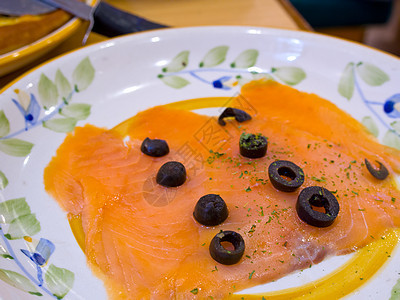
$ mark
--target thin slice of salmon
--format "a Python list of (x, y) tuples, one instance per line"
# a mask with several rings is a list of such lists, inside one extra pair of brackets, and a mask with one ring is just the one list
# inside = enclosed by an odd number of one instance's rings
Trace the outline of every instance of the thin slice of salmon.
[[(241, 94), (229, 106), (244, 108), (252, 115), (252, 120), (241, 123), (229, 119), (226, 126), (219, 125), (216, 118), (166, 106), (159, 106), (143, 111), (124, 124), (123, 129), (106, 130), (89, 125), (79, 127), (67, 137), (45, 170), (44, 178), (46, 190), (56, 199), (64, 210), (75, 215), (80, 215), (85, 236), (85, 251), (90, 265), (101, 274), (110, 290), (110, 297), (118, 299), (183, 299), (212, 297), (219, 299), (242, 289), (271, 281), (321, 261), (328, 255), (337, 255), (351, 252), (382, 236), (388, 229), (400, 226), (400, 192), (396, 189), (395, 175), (400, 169), (400, 151), (379, 144), (360, 123), (328, 101), (312, 94), (304, 93), (271, 81), (257, 81), (243, 86)], [(301, 189), (309, 186), (322, 186), (333, 192), (340, 205), (339, 215), (331, 226), (324, 228), (313, 227), (300, 220), (295, 209), (297, 197)], [(243, 258), (235, 265), (222, 265), (211, 258), (208, 248), (211, 238), (221, 230), (232, 230), (241, 234), (245, 240), (246, 248)], [(269, 164), (277, 159), (290, 160), (302, 168), (305, 174), (305, 181), (298, 191), (287, 193), (275, 189), (269, 181), (267, 172)], [(227, 203), (229, 216), (223, 224), (213, 227), (202, 226), (193, 219), (193, 209), (199, 198), (208, 193), (219, 194)], [(183, 162), (187, 170), (187, 181), (177, 188), (165, 188), (155, 183), (155, 175), (162, 164), (172, 160)], [(243, 133), (261, 133), (268, 138), (268, 152), (264, 158), (248, 159), (239, 154), (239, 137)], [(140, 143), (147, 137), (167, 140), (171, 151), (167, 156), (157, 158), (147, 156), (140, 152)], [(388, 168), (390, 176), (382, 181), (375, 179), (367, 170), (364, 164), (365, 157), (371, 162), (380, 161)]]

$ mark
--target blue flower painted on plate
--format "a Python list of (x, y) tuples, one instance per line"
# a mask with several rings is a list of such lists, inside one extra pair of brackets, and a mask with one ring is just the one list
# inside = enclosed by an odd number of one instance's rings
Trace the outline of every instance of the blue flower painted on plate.
[[(41, 226), (39, 221), (31, 210), (25, 197), (0, 201), (0, 258), (2, 262), (0, 270), (0, 280), (15, 288), (33, 295), (40, 296), (46, 294), (56, 299), (63, 299), (73, 287), (75, 277), (73, 272), (48, 263), (56, 248), (53, 242), (45, 238), (36, 239), (32, 237), (40, 232)], [(42, 73), (37, 83), (38, 95), (15, 89), (16, 97), (10, 99), (21, 115), (23, 120), (12, 117), (11, 121), (17, 123), (10, 127), (10, 121), (6, 114), (11, 113), (11, 108), (0, 109), (0, 151), (10, 156), (23, 157), (29, 155), (34, 144), (15, 138), (25, 132), (41, 125), (45, 128), (58, 132), (66, 133), (73, 130), (78, 121), (86, 119), (90, 114), (90, 105), (83, 103), (70, 103), (75, 94), (84, 90), (90, 85), (94, 78), (95, 71), (88, 57), (86, 57), (76, 66), (72, 74), (72, 83), (65, 77), (61, 70), (57, 70), (54, 81)], [(0, 169), (0, 191), (5, 190), (9, 183), (7, 176)], [(21, 240), (25, 241), (27, 248), (21, 248)], [(11, 128), (17, 128), (21, 128), (11, 133)], [(23, 122), (23, 126), (17, 124)], [(26, 264), (27, 260), (32, 264)]]
[[(46, 238), (35, 239), (32, 236), (40, 232), (41, 228), (39, 222), (24, 198), (16, 198), (0, 202), (0, 259), (2, 259), (2, 268), (0, 268), (0, 280), (2, 280), (15, 288), (37, 296), (41, 296), (45, 293), (57, 299), (61, 299), (69, 292), (73, 285), (74, 281), (74, 273), (66, 269), (56, 267), (52, 264), (48, 266), (51, 256), (55, 250), (55, 244)], [(20, 248), (19, 240), (24, 240), (28, 249), (19, 249), (24, 255), (20, 255), (13, 249)], [(30, 269), (24, 261), (27, 257), (32, 263)], [(9, 268), (19, 269), (19, 272), (14, 271)], [(8, 263), (7, 270), (5, 268)]]
[(176, 89), (180, 89), (190, 84), (190, 82), (186, 77), (191, 77), (198, 81), (217, 89), (230, 90), (236, 86), (240, 86), (254, 79), (259, 79), (263, 78), (277, 80), (289, 85), (297, 85), (306, 78), (306, 74), (301, 68), (294, 66), (271, 67), (267, 71), (255, 66), (259, 55), (259, 51), (255, 49), (247, 49), (238, 54), (234, 60), (226, 67), (216, 67), (221, 65), (225, 62), (229, 47), (222, 45), (213, 48), (207, 52), (199, 64), (197, 68), (189, 69), (189, 58), (190, 52), (186, 50), (179, 53), (169, 62), (167, 66), (162, 68), (162, 73), (158, 74), (158, 78), (162, 80), (166, 85)]
[(41, 266), (45, 265), (54, 251), (55, 249), (55, 245), (50, 241), (46, 239), (42, 238), (41, 238), (33, 252), (31, 252), (25, 249), (21, 249), (21, 252), (25, 254), (28, 257), (36, 264), (39, 266)]
[[(86, 119), (90, 114), (90, 105), (82, 103), (70, 103), (74, 95), (85, 90), (93, 82), (95, 71), (88, 57), (86, 57), (76, 66), (72, 74), (72, 83), (65, 77), (61, 70), (57, 70), (54, 81), (42, 73), (37, 84), (38, 92), (37, 96), (32, 93), (28, 95), (25, 91), (15, 90), (18, 99), (10, 98), (21, 114), (25, 125), (20, 129), (10, 133), (10, 122), (6, 115), (8, 111), (0, 110), (0, 151), (8, 155), (15, 156), (24, 157), (29, 154), (34, 145), (32, 143), (15, 138), (25, 132), (41, 125), (46, 128), (56, 132), (64, 133), (71, 132), (74, 128), (78, 121)], [(11, 120), (17, 124), (18, 119)]]
[(35, 96), (31, 93), (30, 96), (30, 100), (27, 104), (25, 100), (24, 102), (25, 95), (28, 95), (24, 92), (17, 95), (21, 97), (19, 97), (19, 101), (12, 99), (13, 102), (17, 107), (23, 116), (25, 120), (25, 130), (28, 130), (28, 124), (33, 125), (37, 123), (39, 116), (40, 116), (41, 108)]
[(384, 104), (383, 107), (384, 111), (387, 115), (388, 116), (392, 118), (400, 118), (400, 94), (394, 94), (394, 95), (387, 99)]
[(230, 76), (224, 76), (220, 78), (213, 81), (212, 84), (214, 88), (224, 89), (228, 90), (231, 89), (232, 86), (226, 85), (224, 84), (227, 83), (232, 77)]
[(396, 121), (395, 122), (391, 122), (385, 118), (400, 118), (400, 94), (396, 93), (385, 100), (372, 100), (368, 99), (361, 83), (365, 83), (368, 86), (374, 88), (382, 86), (391, 79), (388, 74), (380, 68), (371, 63), (363, 62), (353, 63), (355, 62), (350, 62), (345, 67), (341, 75), (338, 86), (338, 93), (349, 100), (351, 100), (356, 90), (363, 103), (373, 116), (365, 116), (362, 120), (362, 122), (365, 126), (374, 136), (378, 137), (379, 133), (379, 129), (374, 120), (376, 120), (387, 129), (382, 139), (382, 143), (395, 148), (400, 149), (400, 123)]

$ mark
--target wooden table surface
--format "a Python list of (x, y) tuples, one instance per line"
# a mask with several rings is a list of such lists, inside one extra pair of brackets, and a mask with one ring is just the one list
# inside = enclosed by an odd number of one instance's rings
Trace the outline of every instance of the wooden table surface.
[[(287, 0), (171, 0), (102, 0), (116, 7), (158, 23), (164, 24), (173, 27), (200, 26), (205, 25), (242, 25), (268, 27), (297, 30), (312, 30), (309, 26)], [(4, 87), (8, 83), (30, 69), (52, 58), (69, 51), (82, 47), (82, 38), (84, 34), (86, 26), (82, 26), (77, 32), (43, 57), (24, 67), (0, 78), (0, 88)], [(107, 37), (94, 33), (91, 33), (86, 44), (91, 44), (108, 39)]]

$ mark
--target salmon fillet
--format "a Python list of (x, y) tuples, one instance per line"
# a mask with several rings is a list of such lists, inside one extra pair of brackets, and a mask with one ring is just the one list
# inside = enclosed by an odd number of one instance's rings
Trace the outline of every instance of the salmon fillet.
[[(400, 226), (400, 192), (396, 189), (395, 175), (400, 169), (400, 151), (379, 144), (360, 123), (328, 101), (313, 94), (304, 93), (271, 81), (256, 81), (243, 86), (241, 93), (229, 106), (247, 109), (253, 119), (242, 123), (230, 119), (224, 127), (218, 124), (216, 118), (166, 106), (158, 106), (139, 113), (122, 126), (109, 130), (87, 125), (68, 135), (45, 170), (44, 176), (45, 188), (66, 212), (80, 216), (85, 237), (85, 251), (89, 264), (105, 281), (112, 299), (157, 299), (224, 298), (242, 289), (271, 281), (319, 262), (329, 255), (338, 255), (352, 252), (384, 234), (386, 230)], [(340, 205), (339, 215), (331, 226), (324, 228), (313, 227), (300, 220), (295, 209), (298, 195), (303, 188), (316, 185), (324, 187), (334, 193)], [(208, 248), (211, 238), (221, 230), (231, 230), (241, 233), (247, 249), (239, 263), (229, 266), (218, 263), (211, 258)], [(268, 178), (268, 166), (277, 159), (289, 160), (301, 167), (305, 174), (305, 182), (296, 192), (287, 193), (274, 189)], [(210, 227), (200, 225), (193, 219), (193, 209), (199, 198), (210, 193), (221, 195), (228, 207), (229, 216), (221, 225)], [(188, 178), (183, 185), (175, 188), (162, 187), (155, 182), (155, 176), (161, 165), (170, 160), (179, 161), (185, 165)], [(261, 133), (268, 138), (268, 151), (265, 157), (257, 159), (243, 158), (239, 153), (238, 141), (242, 132)], [(155, 158), (144, 155), (140, 150), (141, 142), (147, 137), (167, 140), (171, 152), (163, 157)], [(386, 166), (390, 174), (383, 182), (374, 178), (367, 170), (364, 164), (365, 157), (371, 162), (379, 161)]]

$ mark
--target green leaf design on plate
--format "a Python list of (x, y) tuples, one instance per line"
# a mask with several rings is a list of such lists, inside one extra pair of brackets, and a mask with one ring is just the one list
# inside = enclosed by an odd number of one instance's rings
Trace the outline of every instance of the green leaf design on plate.
[(354, 63), (350, 62), (346, 66), (340, 78), (338, 88), (338, 92), (344, 97), (349, 100), (352, 98), (354, 91), (354, 75), (353, 73)]
[(58, 118), (52, 119), (48, 121), (43, 122), (44, 127), (54, 131), (57, 132), (65, 133), (73, 131), (76, 125), (77, 121), (77, 119), (69, 117), (65, 118)]
[(391, 291), (391, 298), (390, 296), (389, 300), (400, 300), (400, 279), (398, 279), (396, 284), (393, 287)]
[(8, 180), (4, 173), (1, 170), (0, 173), (0, 190), (4, 190), (8, 184)]
[(22, 157), (26, 156), (30, 153), (32, 148), (34, 145), (32, 143), (18, 139), (8, 139), (6, 140), (0, 140), (0, 151), (12, 156)]
[(46, 109), (57, 105), (57, 100), (59, 95), (58, 92), (57, 87), (46, 75), (42, 73), (39, 80), (38, 89), (40, 99), (43, 106)]
[(185, 68), (188, 64), (189, 51), (186, 50), (181, 52), (176, 56), (173, 59), (167, 66), (162, 69), (163, 72), (178, 72)]
[(386, 82), (390, 80), (389, 76), (382, 70), (373, 64), (361, 62), (357, 64), (357, 71), (361, 78), (364, 82), (371, 86), (379, 86)]
[(79, 103), (75, 103), (67, 105), (63, 108), (60, 112), (61, 115), (79, 120), (83, 120), (85, 119), (90, 115), (91, 111), (91, 105), (87, 104)]
[(212, 49), (208, 52), (198, 66), (203, 67), (213, 67), (220, 64), (225, 61), (226, 55), (229, 48), (228, 46), (219, 46)]
[(45, 281), (48, 288), (58, 299), (62, 299), (69, 292), (73, 286), (74, 281), (75, 277), (73, 272), (63, 268), (59, 268), (51, 264), (48, 269), (45, 275)]
[(295, 85), (299, 83), (306, 78), (306, 74), (301, 68), (297, 67), (280, 67), (278, 68), (272, 68), (271, 71), (274, 75), (280, 79), (280, 80), (289, 85)]
[(0, 256), (6, 259), (14, 259), (1, 244), (0, 246)]
[(159, 78), (167, 85), (174, 88), (179, 89), (184, 87), (190, 83), (190, 82), (183, 78), (179, 76), (163, 76)]
[(38, 293), (37, 289), (36, 288), (31, 281), (24, 276), (16, 272), (10, 270), (0, 269), (0, 280), (1, 280), (10, 285), (16, 288), (25, 292), (32, 293)]
[(67, 99), (72, 90), (71, 84), (70, 84), (68, 80), (63, 74), (59, 68), (56, 73), (55, 79), (55, 83), (59, 92), (60, 96), (64, 99)]
[(95, 74), (95, 70), (90, 61), (88, 57), (86, 57), (80, 62), (73, 72), (72, 76), (74, 85), (76, 90), (78, 91), (82, 91), (84, 90), (90, 85), (94, 78)]
[(399, 121), (395, 121), (390, 124), (394, 130), (398, 133), (400, 133), (400, 123)]
[(18, 198), (14, 199), (8, 200), (4, 202), (0, 202), (0, 216), (2, 216), (0, 219), (0, 223), (4, 220), (5, 223), (10, 223), (15, 219), (21, 216), (31, 214), (31, 212), (30, 208), (25, 199), (26, 198)]
[(13, 220), (9, 225), (8, 231), (6, 235), (5, 236), (9, 239), (13, 240), (14, 239), (20, 239), (24, 237), (25, 236), (32, 236), (38, 233), (41, 229), (39, 221), (36, 218), (35, 214), (28, 214), (19, 217)]
[(362, 119), (362, 124), (367, 128), (370, 133), (376, 137), (379, 135), (379, 130), (374, 120), (369, 116), (367, 116)]
[(400, 139), (396, 132), (392, 130), (388, 130), (383, 138), (382, 142), (383, 144), (400, 150)]
[(254, 49), (248, 49), (239, 54), (239, 55), (231, 64), (232, 69), (233, 68), (248, 68), (254, 66), (257, 60), (259, 54), (258, 50)]
[(3, 110), (1, 110), (0, 113), (0, 137), (4, 137), (5, 136), (9, 133), (10, 129), (9, 122)]

